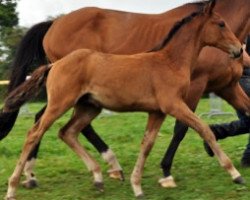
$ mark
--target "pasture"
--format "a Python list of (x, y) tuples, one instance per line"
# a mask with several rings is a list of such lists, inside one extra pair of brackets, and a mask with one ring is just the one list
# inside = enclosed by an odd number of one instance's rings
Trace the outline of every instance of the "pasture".
[[(28, 190), (20, 187), (17, 193), (17, 199), (22, 200), (89, 200), (95, 199), (100, 200), (126, 200), (135, 199), (130, 183), (129, 178), (136, 160), (138, 154), (146, 123), (146, 114), (142, 113), (130, 113), (116, 114), (109, 116), (104, 115), (95, 120), (93, 124), (96, 130), (110, 146), (117, 156), (119, 161), (123, 168), (126, 180), (122, 182), (110, 179), (107, 175), (107, 166), (93, 147), (80, 135), (81, 142), (101, 164), (104, 177), (104, 192), (96, 191), (92, 184), (92, 177), (82, 162), (57, 136), (58, 129), (63, 126), (68, 119), (71, 113), (67, 113), (50, 128), (43, 138), (39, 156), (35, 170), (39, 183), (39, 187), (32, 190)], [(246, 185), (239, 185), (233, 184), (229, 175), (219, 166), (218, 162), (215, 158), (211, 158), (204, 152), (201, 138), (194, 131), (190, 130), (178, 150), (173, 167), (172, 173), (178, 185), (177, 188), (166, 189), (162, 188), (158, 185), (158, 179), (163, 176), (160, 167), (160, 162), (163, 155), (172, 135), (174, 123), (174, 119), (168, 116), (162, 127), (153, 149), (146, 163), (142, 183), (145, 194), (145, 199), (152, 200), (245, 200), (249, 199), (250, 193), (249, 185), (250, 187), (249, 169), (240, 168), (240, 159), (248, 139), (248, 135), (244, 135), (224, 140), (219, 142), (226, 153), (227, 153), (246, 181)], [(7, 185), (7, 180), (13, 171), (23, 143), (27, 131), (33, 123), (35, 114), (27, 115), (22, 114), (18, 119), (13, 130), (5, 139), (0, 142), (0, 199), (2, 199), (6, 193)], [(237, 118), (235, 116), (219, 116), (221, 117), (203, 118), (207, 123), (214, 123), (227, 122)], [(196, 113), (208, 112), (210, 108), (208, 99), (202, 99)], [(44, 104), (42, 103), (29, 103), (29, 111), (34, 113), (40, 109)], [(223, 110), (234, 112), (230, 106), (223, 102)]]

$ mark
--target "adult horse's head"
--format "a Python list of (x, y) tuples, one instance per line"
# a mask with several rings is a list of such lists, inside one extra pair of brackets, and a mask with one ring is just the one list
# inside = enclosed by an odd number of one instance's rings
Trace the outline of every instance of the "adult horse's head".
[(202, 15), (204, 15), (208, 17), (208, 18), (205, 23), (207, 23), (203, 26), (202, 33), (203, 39), (206, 44), (209, 45), (217, 47), (228, 53), (229, 53), (232, 58), (237, 58), (241, 56), (243, 51), (242, 46), (240, 42), (236, 37), (222, 17), (213, 11), (214, 8), (216, 3), (216, 0), (211, 0), (204, 8), (202, 12)]

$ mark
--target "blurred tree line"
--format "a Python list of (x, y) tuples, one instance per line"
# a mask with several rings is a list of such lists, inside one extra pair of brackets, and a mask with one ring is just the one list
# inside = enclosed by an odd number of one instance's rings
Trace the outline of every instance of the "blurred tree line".
[(18, 26), (18, 13), (16, 12), (17, 2), (19, 0), (0, 0), (0, 80), (7, 79), (8, 79), (8, 75), (10, 70), (10, 64), (15, 54), (16, 48), (25, 31), (26, 31), (26, 28)]

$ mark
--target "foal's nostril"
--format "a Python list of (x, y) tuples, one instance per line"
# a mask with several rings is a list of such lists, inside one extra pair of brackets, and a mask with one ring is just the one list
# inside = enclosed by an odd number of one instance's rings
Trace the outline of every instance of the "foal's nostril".
[(233, 52), (233, 56), (234, 58), (238, 58), (242, 55), (243, 51), (243, 48), (242, 48), (238, 51)]

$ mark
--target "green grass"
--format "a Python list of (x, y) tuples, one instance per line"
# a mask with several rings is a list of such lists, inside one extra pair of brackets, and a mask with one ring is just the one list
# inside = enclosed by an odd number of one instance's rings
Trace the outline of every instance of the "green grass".
[[(101, 165), (104, 174), (105, 192), (102, 193), (95, 190), (92, 184), (92, 177), (80, 159), (62, 142), (58, 139), (57, 134), (59, 128), (63, 126), (71, 114), (68, 113), (55, 123), (45, 135), (43, 139), (37, 164), (35, 171), (39, 182), (39, 187), (30, 191), (19, 186), (17, 193), (18, 200), (87, 200), (91, 199), (104, 200), (127, 200), (134, 199), (133, 193), (130, 184), (129, 178), (138, 154), (141, 140), (145, 128), (147, 115), (143, 113), (131, 113), (117, 114), (107, 117), (100, 117), (93, 122), (95, 129), (110, 146), (117, 156), (125, 172), (125, 182), (120, 182), (109, 178), (106, 172), (108, 168), (94, 148), (87, 142), (85, 138), (80, 137), (81, 142), (98, 161)], [(153, 200), (248, 200), (250, 195), (249, 184), (250, 180), (249, 175), (249, 169), (244, 169), (240, 167), (240, 158), (247, 142), (248, 135), (244, 135), (220, 141), (221, 146), (229, 156), (247, 182), (245, 186), (233, 184), (230, 177), (219, 165), (216, 159), (208, 157), (203, 149), (202, 141), (195, 131), (190, 130), (178, 150), (173, 166), (172, 173), (178, 185), (178, 188), (166, 189), (160, 187), (157, 182), (162, 175), (159, 163), (171, 138), (174, 124), (174, 118), (168, 117), (161, 129), (160, 134), (152, 151), (146, 163), (142, 183), (146, 199)], [(7, 187), (7, 180), (14, 168), (22, 147), (26, 133), (33, 123), (33, 115), (20, 115), (14, 128), (7, 138), (0, 142), (0, 200), (4, 197)], [(207, 123), (215, 123), (228, 122), (237, 118), (234, 116), (219, 116), (221, 117), (203, 118)], [(201, 101), (197, 113), (209, 112), (209, 103), (206, 99)], [(42, 103), (31, 103), (29, 106), (30, 111), (36, 113), (43, 105)], [(234, 112), (233, 109), (223, 102), (223, 110)]]

